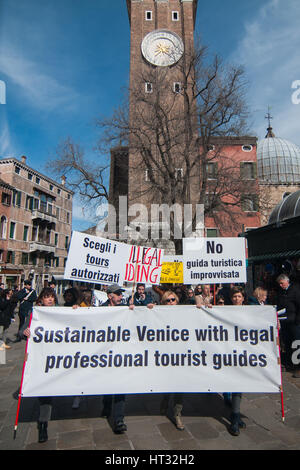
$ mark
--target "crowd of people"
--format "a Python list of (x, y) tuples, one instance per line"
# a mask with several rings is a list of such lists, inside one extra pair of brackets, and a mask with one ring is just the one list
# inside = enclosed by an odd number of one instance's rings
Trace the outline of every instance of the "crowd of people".
[[(156, 304), (169, 306), (180, 305), (194, 305), (199, 308), (204, 307), (221, 306), (262, 305), (269, 304), (276, 305), (278, 310), (284, 310), (284, 320), (279, 323), (280, 338), (282, 354), (282, 365), (288, 369), (293, 369), (293, 377), (300, 378), (300, 369), (292, 361), (293, 350), (292, 345), (295, 340), (300, 340), (300, 287), (293, 285), (287, 275), (283, 274), (276, 279), (278, 288), (276, 298), (269, 299), (268, 291), (262, 287), (257, 287), (251, 295), (246, 295), (244, 286), (231, 284), (219, 286), (202, 285), (192, 286), (179, 285), (175, 286), (169, 285), (153, 286), (149, 289), (143, 284), (137, 284), (135, 291), (131, 292), (116, 284), (102, 287), (106, 294), (106, 300), (100, 304), (104, 307), (127, 306), (131, 309), (142, 306), (146, 306), (151, 310)], [(0, 349), (7, 349), (12, 347), (8, 344), (21, 341), (30, 337), (29, 318), (34, 304), (40, 306), (59, 306), (54, 283), (43, 289), (38, 297), (30, 282), (25, 280), (23, 289), (19, 290), (6, 289), (2, 285), (0, 291), (0, 324), (2, 328)], [(103, 409), (102, 416), (112, 418), (114, 432), (118, 434), (126, 432), (127, 427), (124, 421), (126, 395), (105, 395), (103, 401)], [(85, 286), (81, 288), (71, 287), (64, 292), (62, 306), (74, 308), (81, 307), (92, 307), (96, 305), (94, 291)], [(245, 425), (241, 418), (240, 406), (241, 406), (242, 393), (223, 393), (224, 403), (231, 408), (229, 432), (234, 436), (238, 436)], [(161, 413), (165, 413), (172, 401), (172, 417), (177, 430), (185, 430), (182, 417), (184, 394), (180, 393), (164, 394), (160, 407)], [(47, 430), (48, 422), (51, 418), (52, 402), (52, 397), (41, 397), (39, 401), (40, 405), (40, 412), (38, 424), (39, 434), (39, 442), (44, 442), (48, 439)], [(15, 340), (11, 340), (8, 336), (10, 326), (16, 314), (18, 305), (19, 329)], [(80, 397), (74, 397), (73, 408), (78, 408), (80, 404)]]

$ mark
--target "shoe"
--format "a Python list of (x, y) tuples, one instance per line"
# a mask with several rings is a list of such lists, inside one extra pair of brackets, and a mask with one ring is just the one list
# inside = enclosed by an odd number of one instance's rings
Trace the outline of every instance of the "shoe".
[(39, 422), (38, 425), (38, 429), (39, 433), (38, 442), (41, 443), (45, 442), (48, 440), (48, 436), (47, 431), (48, 422)]
[(115, 424), (114, 429), (114, 433), (117, 434), (122, 434), (127, 431), (127, 427), (123, 420), (121, 421), (119, 421)]
[(80, 405), (81, 399), (82, 398), (78, 396), (74, 398), (72, 406), (72, 409), (78, 409)]
[(175, 416), (175, 425), (178, 430), (182, 431), (186, 428), (185, 427), (182, 421), (181, 416)]
[(293, 378), (300, 378), (300, 369), (297, 369), (297, 371), (296, 369), (292, 375)]
[(240, 421), (240, 414), (238, 413), (232, 413), (231, 417), (230, 419), (231, 423), (228, 430), (229, 430), (229, 433), (234, 436), (239, 436), (240, 432), (239, 419)]
[(243, 421), (242, 420), (240, 416), (239, 415), (238, 424), (240, 429), (245, 429), (246, 427), (246, 423)]

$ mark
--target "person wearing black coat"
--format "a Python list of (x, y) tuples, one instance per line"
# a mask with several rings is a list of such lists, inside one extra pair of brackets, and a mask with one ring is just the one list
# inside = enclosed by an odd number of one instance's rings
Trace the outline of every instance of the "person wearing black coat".
[(22, 340), (22, 336), (20, 335), (20, 331), (22, 331), (25, 320), (32, 310), (33, 306), (33, 303), (37, 300), (37, 296), (36, 291), (32, 289), (31, 285), (31, 281), (25, 279), (24, 284), (24, 288), (18, 292), (17, 297), (18, 301), (20, 302), (19, 307), (19, 312), (18, 314), (20, 323), (19, 324), (19, 330), (16, 341), (14, 342), (18, 342)]
[(300, 378), (300, 372), (299, 365), (293, 364), (293, 342), (299, 340), (300, 340), (300, 289), (297, 285), (292, 285), (288, 276), (282, 273), (277, 279), (277, 282), (280, 288), (277, 297), (277, 310), (287, 309), (285, 315), (286, 319), (282, 319), (280, 322), (280, 336), (285, 348), (286, 362), (286, 366), (295, 369), (294, 372), (293, 377)]
[(15, 304), (13, 301), (13, 291), (10, 289), (6, 289), (1, 292), (0, 297), (0, 325), (3, 329), (0, 340), (3, 344), (0, 345), (0, 350), (9, 349), (12, 348), (7, 345), (7, 332), (12, 320), (15, 306)]

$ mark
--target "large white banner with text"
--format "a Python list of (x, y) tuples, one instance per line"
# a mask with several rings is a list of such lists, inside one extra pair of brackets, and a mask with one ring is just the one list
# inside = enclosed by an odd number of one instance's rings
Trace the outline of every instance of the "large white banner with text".
[(67, 308), (63, 307), (34, 307), (28, 349), (28, 358), (25, 367), (22, 396), (65, 396), (113, 394), (181, 392), (250, 392), (265, 393), (279, 392), (281, 381), (280, 366), (278, 362), (277, 323), (275, 308), (271, 306), (230, 306), (199, 309), (194, 306), (156, 306), (152, 309), (137, 306), (134, 310), (122, 306), (118, 307)]

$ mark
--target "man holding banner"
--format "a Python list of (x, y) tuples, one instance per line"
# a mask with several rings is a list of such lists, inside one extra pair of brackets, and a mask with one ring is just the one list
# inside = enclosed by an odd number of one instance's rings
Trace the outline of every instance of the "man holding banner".
[[(126, 395), (121, 394), (119, 395), (104, 395), (103, 402), (103, 407), (102, 416), (108, 418), (111, 414), (113, 407), (113, 431), (117, 434), (122, 434), (127, 431), (127, 427), (124, 422), (124, 418), (125, 402)], [(124, 305), (123, 296), (124, 289), (117, 284), (113, 284), (107, 288), (107, 292), (108, 300), (100, 306), (104, 307), (108, 306), (111, 307), (116, 306), (120, 306)], [(114, 401), (114, 407), (112, 406)]]

